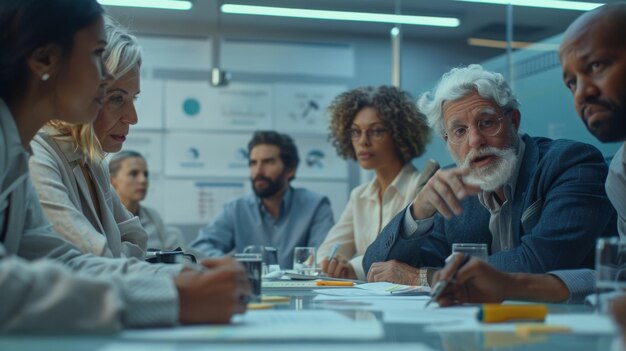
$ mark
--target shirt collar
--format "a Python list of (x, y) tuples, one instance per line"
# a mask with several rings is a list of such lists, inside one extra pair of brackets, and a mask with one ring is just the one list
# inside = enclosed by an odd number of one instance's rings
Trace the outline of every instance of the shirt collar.
[(53, 127), (46, 125), (41, 129), (39, 133), (42, 137), (47, 138), (56, 143), (69, 163), (79, 160), (83, 159), (83, 154), (78, 145), (74, 141), (71, 136), (60, 135), (57, 130)]
[[(287, 190), (283, 196), (280, 207), (279, 214), (279, 218), (283, 217), (291, 207), (291, 206), (293, 195), (292, 187), (288, 186)], [(257, 204), (262, 214), (267, 213), (268, 213), (265, 207), (262, 202), (260, 197), (256, 196), (255, 196)]]
[[(523, 135), (519, 133), (519, 143), (517, 153), (517, 161), (515, 165), (515, 169), (510, 178), (503, 186), (504, 193), (505, 197), (505, 201), (513, 201), (520, 169), (521, 165), (523, 162), (525, 150), (525, 144), (523, 140)], [(478, 195), (479, 202), (486, 208), (491, 211), (497, 210), (500, 206), (495, 198), (495, 193), (491, 192), (481, 191)]]
[[(411, 177), (416, 173), (416, 169), (411, 162), (407, 162), (393, 180), (388, 187), (386, 191), (388, 191), (391, 189), (401, 194), (408, 193), (408, 189), (404, 189), (409, 185)], [(375, 178), (368, 184), (364, 190), (360, 195), (361, 198), (368, 199), (377, 199), (379, 188), (377, 177), (373, 177)]]

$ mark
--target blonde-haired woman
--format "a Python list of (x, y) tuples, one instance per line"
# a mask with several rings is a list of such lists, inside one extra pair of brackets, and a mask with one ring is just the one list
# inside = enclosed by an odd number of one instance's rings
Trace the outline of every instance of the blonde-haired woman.
[(144, 258), (147, 236), (138, 219), (127, 211), (110, 185), (107, 165), (103, 154), (119, 151), (131, 125), (137, 122), (134, 100), (139, 92), (140, 49), (134, 37), (109, 18), (105, 18), (107, 44), (103, 57), (107, 68), (114, 77), (114, 82), (107, 89), (104, 100), (99, 103), (103, 106), (93, 124), (74, 125), (58, 120), (49, 122), (35, 137), (31, 144), (33, 155), (30, 160), (31, 176), (46, 214), (54, 226), (55, 230), (77, 246), (84, 252), (107, 257), (131, 257)]

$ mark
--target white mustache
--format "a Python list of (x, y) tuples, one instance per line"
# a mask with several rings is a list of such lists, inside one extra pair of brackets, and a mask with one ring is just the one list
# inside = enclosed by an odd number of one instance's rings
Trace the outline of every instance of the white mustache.
[(501, 149), (494, 147), (485, 147), (477, 150), (475, 149), (470, 150), (470, 151), (466, 156), (463, 162), (460, 166), (462, 168), (469, 168), (471, 164), (472, 160), (473, 160), (479, 157), (490, 156), (492, 155), (501, 158), (508, 154), (507, 153), (508, 149)]

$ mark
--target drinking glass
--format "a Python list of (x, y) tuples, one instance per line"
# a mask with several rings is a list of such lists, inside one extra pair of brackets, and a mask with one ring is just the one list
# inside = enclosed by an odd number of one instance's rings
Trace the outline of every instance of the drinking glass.
[(613, 237), (609, 238), (601, 238), (597, 240), (596, 247), (596, 266), (595, 264), (596, 272), (597, 310), (604, 313), (608, 312), (612, 299), (621, 294), (626, 288), (626, 242), (620, 242), (619, 237)]
[(471, 256), (479, 258), (483, 260), (487, 259), (487, 244), (471, 243), (454, 243), (452, 246), (452, 253), (458, 252), (471, 255)]
[(280, 267), (278, 261), (278, 252), (277, 248), (269, 246), (257, 245), (249, 245), (244, 248), (243, 253), (256, 253), (262, 255), (263, 262), (262, 267), (263, 271), (263, 275), (276, 271), (280, 271)]
[(313, 275), (316, 271), (316, 247), (296, 247), (294, 250), (294, 260), (293, 269), (297, 272), (295, 273)]
[(259, 302), (261, 297), (262, 266), (263, 261), (262, 259), (262, 255), (257, 253), (238, 253), (234, 255), (235, 259), (243, 265), (246, 271), (249, 280), (252, 287), (252, 292), (251, 301)]

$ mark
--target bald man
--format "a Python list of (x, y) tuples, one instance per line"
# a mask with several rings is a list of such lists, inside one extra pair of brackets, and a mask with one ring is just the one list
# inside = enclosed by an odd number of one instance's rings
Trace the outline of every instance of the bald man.
[[(563, 73), (563, 82), (573, 95), (575, 108), (583, 123), (590, 132), (602, 142), (622, 142), (621, 146), (612, 161), (606, 183), (607, 194), (618, 215), (618, 231), (622, 240), (626, 240), (626, 136), (626, 40), (626, 1), (603, 6), (580, 16), (566, 31), (559, 52)], [(473, 259), (457, 273), (456, 282), (448, 287), (438, 302), (443, 306), (462, 302), (499, 302), (506, 299), (546, 301), (551, 302), (579, 301), (595, 289), (595, 272), (591, 270), (576, 270), (553, 272), (549, 274), (511, 274), (500, 272), (483, 261)], [(455, 255), (444, 269), (437, 273), (435, 279), (449, 279), (462, 260), (461, 255)], [(614, 314), (622, 326), (626, 326), (626, 299), (614, 303)]]

